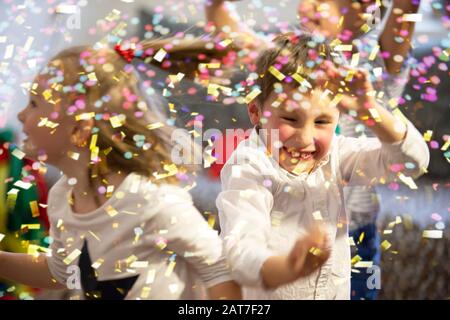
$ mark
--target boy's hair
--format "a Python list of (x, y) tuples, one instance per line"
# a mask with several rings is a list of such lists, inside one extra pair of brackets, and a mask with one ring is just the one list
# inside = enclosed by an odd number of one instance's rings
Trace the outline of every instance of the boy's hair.
[[(102, 179), (105, 173), (115, 170), (128, 173), (135, 172), (151, 178), (160, 177), (165, 177), (164, 182), (174, 183), (177, 181), (174, 175), (176, 171), (171, 163), (171, 135), (174, 128), (166, 124), (164, 119), (157, 111), (157, 99), (150, 99), (149, 103), (143, 99), (139, 85), (139, 78), (134, 68), (130, 65), (114, 49), (104, 48), (98, 50), (88, 46), (80, 46), (65, 50), (53, 57), (49, 64), (49, 68), (56, 67), (57, 72), (62, 71), (63, 79), (60, 83), (63, 87), (62, 93), (70, 92), (66, 100), (67, 107), (76, 100), (82, 100), (85, 107), (70, 116), (95, 112), (93, 136), (97, 136), (89, 142), (92, 152), (98, 152), (98, 161), (91, 161), (91, 179), (98, 178)], [(93, 150), (93, 146), (99, 149)]]
[(291, 32), (279, 35), (273, 40), (273, 46), (263, 51), (259, 56), (256, 62), (257, 74), (256, 84), (262, 92), (255, 98), (261, 107), (274, 89), (274, 85), (281, 82), (296, 87), (301, 86), (301, 78), (310, 82), (314, 79), (308, 79), (309, 75), (315, 70), (322, 66), (324, 61), (334, 61), (338, 63), (340, 56), (333, 52), (330, 46), (323, 37), (319, 37), (305, 32), (298, 33)]

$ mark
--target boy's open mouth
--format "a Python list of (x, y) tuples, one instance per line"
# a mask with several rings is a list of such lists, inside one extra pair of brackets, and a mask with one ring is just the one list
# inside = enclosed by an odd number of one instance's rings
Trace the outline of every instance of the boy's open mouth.
[(284, 150), (289, 154), (291, 158), (296, 160), (299, 161), (304, 161), (308, 160), (313, 159), (316, 152), (317, 151), (299, 151), (298, 149), (294, 148), (289, 148), (283, 147)]

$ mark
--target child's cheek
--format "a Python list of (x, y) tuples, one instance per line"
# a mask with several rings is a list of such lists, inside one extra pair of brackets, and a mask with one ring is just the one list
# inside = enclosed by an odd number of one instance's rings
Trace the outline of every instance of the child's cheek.
[(278, 128), (279, 130), (279, 139), (281, 142), (285, 142), (287, 140), (294, 134), (295, 130), (292, 126), (285, 124), (280, 124)]
[(316, 134), (315, 140), (316, 148), (317, 146), (320, 151), (320, 153), (319, 157), (321, 158), (325, 156), (328, 152), (329, 148), (330, 148), (333, 136), (333, 132), (322, 132), (317, 135)]

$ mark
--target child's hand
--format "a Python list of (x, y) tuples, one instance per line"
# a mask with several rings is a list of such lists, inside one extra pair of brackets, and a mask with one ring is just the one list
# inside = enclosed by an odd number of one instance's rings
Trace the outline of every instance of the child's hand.
[(325, 65), (326, 78), (325, 87), (335, 94), (341, 94), (343, 95), (338, 106), (341, 112), (347, 113), (350, 111), (355, 111), (361, 117), (368, 114), (368, 109), (377, 104), (373, 95), (374, 89), (368, 75), (366, 70), (359, 68), (353, 68), (345, 66), (342, 66), (338, 69), (331, 63)]
[(304, 277), (312, 273), (326, 262), (330, 255), (330, 249), (326, 234), (323, 228), (317, 227), (306, 236), (298, 240), (297, 240), (288, 257), (288, 261), (292, 271), (296, 278)]

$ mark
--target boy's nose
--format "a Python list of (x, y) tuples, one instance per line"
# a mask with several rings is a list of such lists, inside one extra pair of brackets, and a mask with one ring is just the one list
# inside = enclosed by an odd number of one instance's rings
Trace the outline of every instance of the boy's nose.
[(20, 122), (24, 123), (25, 117), (25, 109), (24, 109), (18, 113), (17, 117)]
[(298, 143), (300, 148), (306, 148), (314, 144), (314, 138), (313, 133), (311, 130), (305, 129), (301, 129), (297, 131), (296, 139), (295, 139)]

